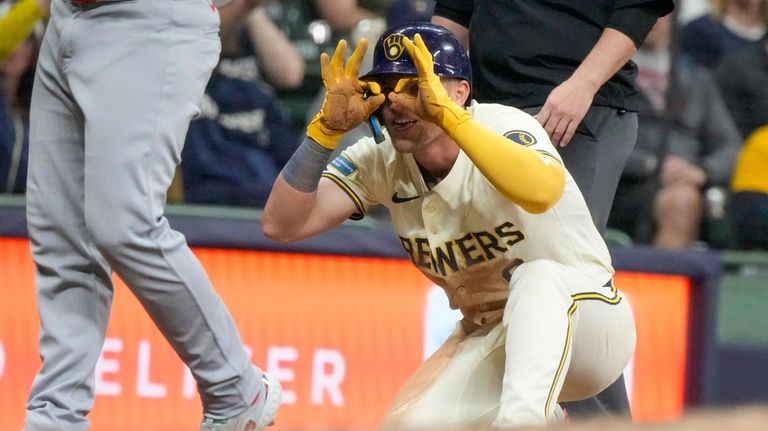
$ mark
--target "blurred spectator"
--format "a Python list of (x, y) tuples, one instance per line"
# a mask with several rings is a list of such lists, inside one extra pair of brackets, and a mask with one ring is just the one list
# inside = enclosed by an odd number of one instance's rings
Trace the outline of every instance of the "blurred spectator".
[(317, 94), (323, 87), (318, 59), (322, 52), (332, 53), (340, 38), (353, 39), (352, 34), (378, 32), (376, 38), (383, 29), (381, 14), (383, 9), (391, 0), (284, 0), (268, 4), (266, 8), (270, 16), (282, 31), (286, 34), (302, 55), (305, 62), (306, 72), (302, 85), (296, 89), (286, 90), (278, 89), (277, 96), (289, 109), (291, 125), (298, 130), (304, 130), (306, 117)]
[(11, 0), (2, 0), (0, 4), (2, 8), (2, 13), (0, 13), (0, 61), (4, 60), (23, 41), (31, 34), (36, 23), (48, 15), (50, 4), (50, 0), (20, 0), (15, 2)]
[(678, 18), (680, 23), (686, 23), (703, 15), (708, 14), (711, 9), (711, 4), (712, 0), (679, 0), (676, 2), (676, 6), (678, 13)]
[(749, 137), (738, 158), (731, 183), (731, 197), (728, 209), (730, 214), (734, 236), (734, 247), (742, 249), (752, 249), (768, 251), (768, 125), (760, 128)]
[(433, 15), (435, 4), (435, 0), (392, 0), (386, 11), (386, 23), (387, 27), (391, 27), (415, 21), (429, 21)]
[(16, 49), (0, 62), (0, 181), (2, 185), (1, 193), (24, 193), (26, 188), (29, 121), (29, 112), (32, 86), (39, 45), (38, 38), (31, 36), (17, 46)]
[(326, 21), (334, 32), (338, 35), (344, 36), (348, 34), (363, 20), (373, 18), (376, 16), (375, 12), (360, 6), (361, 1), (355, 0), (313, 0), (318, 17)]
[(294, 88), (301, 84), (304, 72), (304, 60), (288, 39), (273, 23), (258, 2), (247, 0), (234, 0), (220, 8), (221, 23), (222, 57), (207, 86), (200, 117), (191, 123), (182, 157), (181, 171), (184, 185), (184, 201), (194, 203), (241, 206), (262, 206), (282, 165), (287, 161), (299, 143), (298, 133), (292, 128), (275, 95), (273, 86), (280, 88)]
[[(676, 76), (670, 77), (671, 60), (669, 48), (671, 17), (664, 17), (658, 21), (633, 59), (638, 66), (639, 71), (637, 83), (644, 101), (639, 112), (639, 129), (637, 145), (631, 154), (621, 179), (609, 220), (609, 226), (625, 231), (639, 242), (652, 241), (657, 247), (683, 249), (693, 246), (699, 238), (705, 203), (703, 192), (709, 186), (727, 186), (736, 154), (742, 143), (741, 138), (710, 74), (706, 69), (685, 58), (678, 59)], [(651, 209), (650, 219), (641, 215)], [(673, 95), (669, 100), (667, 93), (670, 89)]]
[(725, 56), (715, 70), (715, 78), (719, 86), (724, 99), (743, 137), (747, 137), (761, 126), (768, 124), (768, 33), (760, 43), (747, 46), (736, 52)]
[(737, 50), (745, 45), (758, 41), (766, 32), (768, 21), (768, 0), (712, 0), (711, 13), (693, 20), (684, 26), (681, 32), (681, 50), (700, 64), (709, 68), (715, 67), (723, 55)]
[(264, 9), (264, 5), (271, 2), (267, 0), (232, 0), (228, 6), (220, 11), (221, 20), (220, 33), (222, 44), (222, 57), (229, 58), (252, 57), (256, 59), (260, 72), (268, 82), (279, 88), (294, 88), (301, 84), (305, 68), (300, 54), (290, 42), (287, 37), (273, 22)]

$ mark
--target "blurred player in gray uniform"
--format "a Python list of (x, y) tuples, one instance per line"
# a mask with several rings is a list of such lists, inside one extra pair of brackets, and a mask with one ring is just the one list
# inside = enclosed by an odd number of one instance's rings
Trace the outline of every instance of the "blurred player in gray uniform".
[(176, 167), (190, 120), (198, 113), (198, 104), (220, 51), (218, 11), (206, 0), (144, 0), (128, 1), (54, 0), (40, 55), (32, 101), (27, 210), (29, 232), (36, 269), (37, 300), (41, 322), (39, 350), (43, 363), (32, 385), (27, 406), (26, 431), (55, 430), (85, 431), (90, 424), (86, 417), (94, 402), (94, 371), (104, 340), (113, 294), (112, 271), (123, 279), (196, 379), (205, 412), (200, 430), (261, 430), (273, 421), (280, 402), (280, 385), (252, 366), (233, 320), (182, 235), (172, 230), (163, 214), (167, 191)]
[[(270, 237), (285, 241), (299, 240), (330, 229), (350, 217), (362, 217), (373, 204), (385, 205), (406, 252), (419, 270), (445, 290), (452, 308), (461, 310), (463, 318), (447, 341), (419, 368), (397, 396), (383, 422), (383, 429), (442, 428), (457, 426), (491, 426), (506, 427), (554, 424), (564, 420), (558, 402), (590, 398), (616, 380), (630, 359), (635, 347), (635, 328), (630, 307), (612, 281), (613, 270), (608, 250), (593, 222), (580, 191), (537, 119), (515, 108), (492, 104), (469, 103), (471, 74), (467, 55), (457, 38), (442, 27), (428, 23), (412, 23), (386, 31), (375, 46), (373, 70), (359, 80), (359, 63), (367, 45), (362, 40), (345, 65), (346, 45), (342, 41), (331, 59), (321, 56), (324, 83), (328, 93), (321, 110), (307, 129), (307, 138), (280, 174), (264, 211), (263, 230)], [(378, 143), (367, 137), (350, 146), (324, 168), (334, 148), (344, 134), (373, 114), (382, 121), (386, 131)]]

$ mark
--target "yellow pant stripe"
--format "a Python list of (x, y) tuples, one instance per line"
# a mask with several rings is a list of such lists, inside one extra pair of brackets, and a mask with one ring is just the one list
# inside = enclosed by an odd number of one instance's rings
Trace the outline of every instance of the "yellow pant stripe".
[(571, 296), (574, 301), (587, 300), (599, 300), (611, 304), (618, 304), (622, 298), (612, 280), (605, 285), (610, 285), (611, 289), (611, 297), (595, 292), (587, 292), (576, 294)]
[(598, 300), (613, 305), (618, 304), (622, 298), (611, 279), (607, 285), (610, 285), (612, 296), (610, 297), (597, 292), (588, 292), (571, 295), (573, 302), (569, 308), (567, 313), (568, 317), (568, 324), (565, 344), (563, 350), (559, 364), (552, 384), (549, 393), (545, 406), (545, 418), (549, 419), (549, 413), (556, 386), (562, 374), (570, 348), (572, 337), (572, 316), (577, 308), (577, 301), (586, 300)]
[(559, 380), (566, 362), (570, 348), (572, 337), (572, 316), (578, 307), (575, 301), (574, 301), (568, 310), (568, 322), (566, 340), (558, 367), (545, 404), (544, 416), (548, 423), (549, 417), (549, 412), (557, 383)]

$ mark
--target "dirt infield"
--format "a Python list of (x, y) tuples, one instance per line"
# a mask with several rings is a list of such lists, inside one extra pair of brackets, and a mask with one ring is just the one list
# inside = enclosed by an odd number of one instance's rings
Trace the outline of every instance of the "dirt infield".
[[(546, 429), (557, 429), (565, 431), (764, 431), (768, 430), (768, 404), (724, 409), (691, 410), (685, 413), (679, 420), (662, 423), (634, 423), (603, 419), (572, 421), (560, 426), (515, 428), (515, 431), (540, 431)], [(474, 428), (459, 428), (447, 430), (443, 428), (439, 431), (500, 431), (497, 429), (472, 427)], [(439, 430), (420, 430), (424, 431), (437, 431)]]
[(559, 427), (564, 430), (571, 431), (592, 431), (596, 430), (625, 431), (763, 431), (768, 430), (768, 406), (747, 406), (743, 407), (724, 409), (714, 409), (690, 411), (684, 414), (682, 418), (676, 421), (664, 423), (645, 423), (639, 424), (599, 420), (572, 422)]

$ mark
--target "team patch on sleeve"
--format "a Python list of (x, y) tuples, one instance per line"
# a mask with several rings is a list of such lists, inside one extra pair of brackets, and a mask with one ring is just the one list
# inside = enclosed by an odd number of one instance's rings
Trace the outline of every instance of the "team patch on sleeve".
[(530, 133), (526, 131), (522, 130), (513, 130), (504, 134), (504, 138), (505, 137), (511, 140), (516, 143), (520, 144), (524, 146), (530, 146), (535, 145), (537, 141), (535, 137)]
[(345, 176), (348, 176), (358, 170), (357, 166), (351, 161), (342, 155), (340, 155), (330, 162), (331, 167), (332, 166)]

